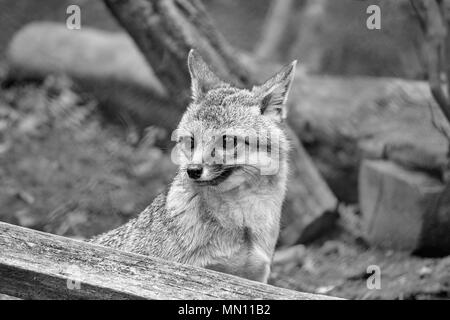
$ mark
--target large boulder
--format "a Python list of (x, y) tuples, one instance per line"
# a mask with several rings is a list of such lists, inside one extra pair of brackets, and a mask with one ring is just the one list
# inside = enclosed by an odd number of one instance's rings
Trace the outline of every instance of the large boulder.
[(292, 104), (288, 121), (293, 129), (299, 136), (332, 189), (341, 201), (357, 203), (357, 181), (359, 166), (363, 158), (380, 159), (387, 159), (415, 170), (441, 175), (448, 165), (448, 139), (433, 124), (433, 115), (439, 125), (450, 132), (450, 128), (443, 115), (431, 96), (428, 83), (421, 81), (412, 81), (390, 78), (377, 78), (355, 77), (351, 78), (312, 76), (304, 76), (296, 79), (291, 91)]
[(449, 194), (442, 182), (424, 173), (407, 169), (390, 161), (366, 160), (362, 162), (359, 180), (359, 196), (363, 220), (364, 232), (368, 241), (373, 245), (391, 249), (411, 251), (420, 251), (424, 254), (450, 254), (450, 215)]

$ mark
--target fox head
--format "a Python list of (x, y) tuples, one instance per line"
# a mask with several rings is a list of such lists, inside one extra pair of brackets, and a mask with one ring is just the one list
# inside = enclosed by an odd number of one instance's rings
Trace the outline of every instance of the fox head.
[(188, 107), (172, 137), (177, 143), (175, 150), (176, 160), (180, 166), (180, 172), (193, 185), (200, 188), (205, 187), (226, 191), (246, 183), (253, 184), (256, 179), (270, 179), (277, 175), (286, 173), (288, 142), (281, 124), (286, 117), (286, 102), (292, 80), (294, 76), (296, 61), (286, 66), (260, 86), (256, 86), (251, 90), (237, 88), (221, 80), (215, 75), (197, 52), (191, 49), (188, 58), (188, 66), (191, 78), (192, 101)]

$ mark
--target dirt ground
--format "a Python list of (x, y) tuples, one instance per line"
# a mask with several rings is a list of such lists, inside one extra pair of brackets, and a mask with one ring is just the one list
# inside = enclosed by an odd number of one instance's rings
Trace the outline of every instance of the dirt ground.
[[(308, 248), (303, 264), (299, 266), (275, 268), (270, 283), (278, 286), (285, 287), (302, 291), (320, 293), (350, 299), (450, 299), (450, 257), (442, 259), (425, 259), (412, 256), (406, 253), (402, 253), (372, 249), (366, 250), (354, 245), (347, 244), (340, 241), (330, 240), (323, 245)], [(368, 270), (368, 266), (377, 266), (381, 272), (379, 289), (370, 289), (372, 271)]]
[[(144, 138), (139, 140), (132, 129), (106, 121), (100, 113), (94, 100), (75, 92), (70, 80), (59, 77), (48, 77), (44, 82), (11, 83), (1, 78), (0, 106), (0, 220), (27, 227), (74, 238), (83, 239), (120, 225), (141, 211), (170, 181), (176, 169), (167, 155), (153, 145), (157, 128), (149, 128)], [(450, 299), (450, 258), (425, 259), (404, 253), (386, 252), (366, 247), (350, 236), (337, 232), (318, 243), (307, 246), (301, 263), (274, 267), (269, 283), (283, 287), (353, 299)], [(381, 289), (368, 289), (367, 283), (370, 278), (366, 268), (371, 265), (379, 266), (381, 273)]]

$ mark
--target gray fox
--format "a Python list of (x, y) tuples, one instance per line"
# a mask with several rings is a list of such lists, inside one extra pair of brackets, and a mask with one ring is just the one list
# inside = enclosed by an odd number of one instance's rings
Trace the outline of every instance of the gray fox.
[(250, 90), (236, 88), (222, 81), (215, 75), (197, 52), (191, 49), (188, 58), (188, 66), (191, 78), (192, 100), (173, 135), (177, 143), (172, 156), (179, 166), (177, 174), (167, 191), (157, 196), (153, 203), (136, 217), (120, 227), (95, 237), (88, 241), (118, 249), (211, 269), (267, 283), (273, 254), (278, 236), (282, 203), (285, 195), (288, 167), (287, 157), (289, 145), (281, 123), (286, 117), (286, 100), (295, 71), (296, 61), (286, 66), (263, 84)]

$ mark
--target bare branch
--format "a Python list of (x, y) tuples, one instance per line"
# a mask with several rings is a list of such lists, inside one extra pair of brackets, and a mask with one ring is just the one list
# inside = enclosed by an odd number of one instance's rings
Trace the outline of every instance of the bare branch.
[(434, 128), (447, 138), (450, 142), (450, 134), (442, 125), (438, 123), (436, 116), (431, 103), (428, 103), (429, 111), (430, 109), (431, 118), (431, 122)]
[[(450, 123), (450, 103), (449, 99), (450, 93), (450, 88), (449, 84), (450, 76), (450, 71), (449, 66), (446, 60), (446, 53), (447, 21), (445, 15), (444, 1), (440, 0), (409, 0), (419, 18), (419, 22), (424, 33), (425, 39), (424, 50), (424, 54), (427, 60), (427, 65), (430, 89), (433, 97), (436, 101), (446, 118)], [(442, 78), (442, 74), (446, 74), (447, 82), (447, 90), (444, 90), (445, 84)]]
[(421, 28), (424, 33), (426, 32), (426, 17), (424, 11), (422, 0), (410, 0), (410, 3), (416, 15), (419, 22)]
[(273, 56), (279, 47), (282, 40), (283, 40), (283, 36), (289, 23), (289, 18), (292, 12), (294, 1), (292, 0), (272, 0), (266, 19), (261, 32), (262, 37), (255, 52), (258, 59), (267, 59)]

